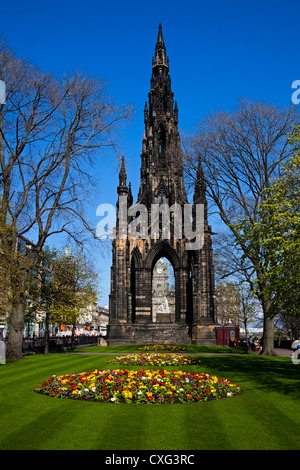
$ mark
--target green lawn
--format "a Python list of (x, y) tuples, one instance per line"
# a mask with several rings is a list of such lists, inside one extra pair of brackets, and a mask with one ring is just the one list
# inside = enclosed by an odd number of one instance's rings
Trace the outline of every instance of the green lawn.
[[(20, 361), (8, 361), (6, 365), (0, 365), (0, 450), (178, 450), (209, 450), (300, 449), (300, 415), (299, 411), (300, 395), (300, 365), (294, 365), (290, 359), (281, 357), (266, 357), (254, 355), (203, 355), (201, 366), (185, 366), (185, 370), (204, 372), (222, 378), (227, 378), (241, 386), (245, 393), (234, 398), (204, 403), (190, 404), (158, 405), (110, 404), (50, 398), (33, 392), (35, 386), (51, 376), (97, 369), (121, 368), (105, 363), (110, 356), (70, 354), (59, 354), (28, 356)], [(131, 352), (127, 347), (119, 350)]]
[[(145, 352), (141, 349), (146, 345), (139, 344), (141, 345), (137, 345), (117, 346), (94, 346), (80, 347), (75, 351), (80, 352), (91, 352), (114, 353), (140, 353)], [(186, 348), (186, 351), (178, 351), (179, 353), (186, 354), (197, 354), (195, 353), (208, 354), (206, 353), (214, 354), (218, 353), (222, 354), (226, 353), (235, 354), (247, 354), (247, 352), (239, 349), (235, 349), (227, 347), (217, 346), (209, 346), (187, 345), (178, 345)], [(148, 352), (155, 352), (154, 350)]]

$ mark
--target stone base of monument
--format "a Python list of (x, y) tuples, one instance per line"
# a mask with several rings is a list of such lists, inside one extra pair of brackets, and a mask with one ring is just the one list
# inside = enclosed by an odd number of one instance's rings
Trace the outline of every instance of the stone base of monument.
[(156, 322), (159, 323), (170, 323), (171, 321), (171, 317), (170, 313), (157, 313), (156, 318)]
[(185, 344), (208, 345), (212, 346), (217, 345), (215, 325), (211, 324), (199, 325), (197, 324), (169, 323), (169, 321), (165, 323), (159, 322), (154, 323), (124, 324), (120, 324), (116, 323), (108, 325), (107, 342), (108, 346), (114, 345), (137, 344)]
[(213, 322), (212, 324), (196, 324), (192, 325), (192, 339), (191, 343), (197, 345), (217, 346), (216, 326)]

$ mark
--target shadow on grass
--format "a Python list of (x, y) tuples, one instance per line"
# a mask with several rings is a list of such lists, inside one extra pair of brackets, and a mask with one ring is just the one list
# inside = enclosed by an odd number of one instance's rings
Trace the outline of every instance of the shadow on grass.
[(221, 356), (207, 357), (202, 356), (201, 361), (202, 365), (218, 374), (220, 378), (229, 376), (238, 378), (239, 382), (243, 380), (255, 383), (256, 389), (274, 391), (284, 394), (299, 396), (300, 384), (300, 365), (293, 364), (291, 360), (286, 358), (258, 356)]
[[(300, 389), (300, 365), (293, 364), (291, 359), (278, 356), (263, 356), (255, 354), (250, 354), (230, 348), (205, 346), (183, 345), (188, 349), (182, 353), (187, 354), (192, 353), (215, 354), (211, 356), (207, 355), (200, 356), (201, 363), (197, 368), (204, 372), (203, 368), (205, 367), (205, 372), (218, 376), (218, 378), (229, 378), (237, 383), (243, 388), (242, 382), (252, 388), (254, 385), (256, 390), (262, 390), (278, 392), (299, 399)], [(138, 349), (144, 345), (126, 345), (128, 346), (95, 347), (87, 348), (87, 351), (96, 352), (96, 347), (99, 352), (126, 354), (124, 353), (142, 353), (143, 351)], [(240, 354), (221, 355), (221, 353), (238, 353)]]

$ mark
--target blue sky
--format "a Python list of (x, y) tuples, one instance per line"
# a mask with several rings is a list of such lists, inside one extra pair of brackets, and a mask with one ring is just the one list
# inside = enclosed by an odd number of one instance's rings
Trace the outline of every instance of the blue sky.
[[(191, 0), (181, 1), (176, 0), (128, 1), (77, 0), (25, 1), (16, 0), (12, 2), (2, 2), (0, 10), (0, 33), (21, 58), (26, 58), (43, 69), (59, 75), (71, 71), (76, 67), (86, 73), (103, 77), (108, 81), (108, 90), (119, 103), (132, 103), (136, 110), (133, 122), (123, 133), (120, 153), (126, 157), (128, 179), (132, 182), (133, 194), (136, 199), (139, 186), (140, 158), (143, 130), (143, 110), (150, 88), (151, 66), (158, 30), (158, 23), (162, 24), (164, 38), (170, 62), (170, 71), (173, 91), (179, 107), (179, 125), (182, 131), (190, 131), (197, 120), (218, 109), (231, 110), (240, 97), (247, 97), (257, 101), (262, 100), (282, 106), (291, 104), (292, 82), (300, 79), (299, 21), (300, 3), (296, 0), (195, 1)], [(95, 216), (98, 203), (116, 203), (116, 188), (118, 184), (117, 157), (110, 152), (99, 154), (99, 201), (90, 202), (89, 212)], [(101, 276), (102, 292), (101, 305), (108, 302), (111, 255), (103, 257), (100, 253), (94, 255)]]

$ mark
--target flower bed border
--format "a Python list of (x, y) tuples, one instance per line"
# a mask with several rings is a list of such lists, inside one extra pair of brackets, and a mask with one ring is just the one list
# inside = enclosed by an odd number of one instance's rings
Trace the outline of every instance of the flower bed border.
[(172, 366), (193, 365), (200, 364), (201, 360), (196, 357), (185, 355), (181, 355), (170, 353), (165, 354), (161, 353), (139, 353), (135, 354), (131, 354), (123, 356), (118, 356), (112, 359), (107, 360), (107, 363), (114, 364), (124, 365), (155, 366)]
[(53, 376), (34, 389), (35, 392), (57, 398), (93, 401), (105, 403), (164, 404), (189, 403), (203, 402), (237, 396), (243, 392), (238, 385), (232, 384), (228, 379), (222, 379), (202, 373), (181, 371), (151, 370), (142, 370), (138, 371), (118, 369), (114, 370), (98, 370), (76, 374), (57, 376)]
[(171, 345), (165, 344), (167, 345), (161, 344), (157, 344), (153, 345), (148, 345), (141, 347), (137, 348), (140, 350), (147, 351), (164, 351), (168, 352), (185, 351), (187, 350), (187, 348), (183, 346)]

